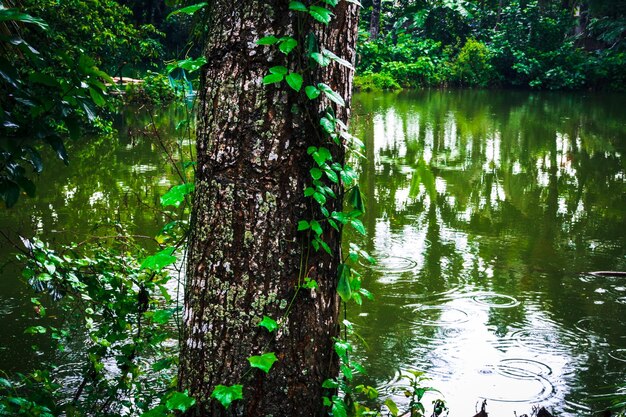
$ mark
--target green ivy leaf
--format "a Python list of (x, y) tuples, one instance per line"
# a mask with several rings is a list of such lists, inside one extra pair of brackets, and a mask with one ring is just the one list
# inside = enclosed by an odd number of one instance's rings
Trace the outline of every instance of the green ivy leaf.
[(186, 389), (184, 392), (180, 392), (176, 391), (172, 393), (171, 397), (167, 400), (166, 405), (167, 408), (172, 411), (177, 410), (183, 412), (187, 411), (191, 407), (195, 404), (196, 400), (188, 395), (188, 391)]
[(348, 302), (352, 296), (352, 292), (350, 284), (350, 267), (343, 263), (339, 265), (338, 272), (338, 280), (337, 291), (341, 298), (343, 302)]
[(289, 9), (292, 10), (296, 11), (307, 12), (308, 10), (307, 8), (302, 2), (298, 1), (290, 1), (289, 5)]
[(262, 327), (266, 328), (269, 332), (273, 332), (278, 329), (278, 323), (273, 319), (267, 316), (264, 316), (262, 320), (259, 324), (260, 327)]
[(334, 396), (333, 400), (332, 409), (332, 413), (333, 417), (347, 417), (346, 405), (345, 404), (340, 398)]
[(275, 66), (268, 69), (271, 74), (276, 74), (285, 75), (288, 73), (288, 69), (286, 67), (282, 66)]
[(318, 52), (314, 52), (310, 54), (310, 57), (321, 66), (324, 67), (328, 66), (331, 62), (330, 58), (329, 58)]
[(263, 84), (268, 85), (268, 84), (279, 83), (285, 78), (282, 74), (267, 74), (263, 79)]
[(329, 180), (334, 183), (338, 183), (339, 179), (336, 173), (329, 168), (323, 170)]
[(329, 10), (323, 7), (313, 5), (311, 6), (310, 7), (309, 14), (315, 19), (327, 25), (331, 20), (331, 18), (333, 15)]
[(174, 11), (167, 16), (168, 19), (172, 16), (179, 14), (193, 15), (194, 14), (199, 10), (203, 8), (209, 4), (207, 2), (203, 2), (197, 4), (191, 5)]
[(350, 222), (350, 223), (354, 228), (358, 232), (363, 235), (366, 235), (366, 231), (364, 226), (361, 220), (357, 219), (352, 219)]
[(185, 183), (187, 184), (182, 184), (172, 187), (165, 195), (161, 196), (160, 200), (162, 207), (173, 206), (178, 208), (188, 194), (192, 193), (195, 189), (195, 184), (191, 183)]
[(270, 352), (259, 356), (252, 356), (248, 358), (249, 364), (250, 362), (251, 367), (260, 369), (266, 373), (269, 373), (269, 371), (275, 362), (278, 360), (274, 352)]
[(303, 79), (301, 75), (297, 73), (291, 73), (286, 77), (286, 81), (289, 86), (293, 89), (298, 92), (300, 91), (303, 83)]
[(319, 168), (315, 168), (315, 167), (311, 169), (310, 172), (311, 177), (315, 180), (319, 180), (322, 176), (322, 172)]
[(358, 186), (354, 186), (352, 190), (349, 200), (349, 204), (356, 210), (363, 214), (365, 213), (365, 208), (363, 202), (362, 196), (360, 190)]
[(310, 100), (314, 100), (314, 99), (318, 98), (321, 93), (321, 92), (317, 87), (313, 86), (309, 86), (305, 87), (305, 92), (307, 96)]
[(318, 221), (314, 220), (313, 219), (310, 223), (311, 228), (318, 236), (322, 235), (323, 231)]
[(333, 7), (334, 7), (338, 4), (339, 0), (322, 0), (323, 2), (332, 6)]
[(325, 132), (329, 133), (329, 134), (334, 132), (337, 124), (327, 118), (323, 116), (320, 120), (320, 124), (324, 130)]
[(241, 385), (226, 386), (222, 385), (217, 385), (210, 396), (220, 402), (222, 406), (228, 409), (232, 402), (238, 400), (243, 399), (243, 386)]
[(176, 262), (176, 258), (173, 254), (175, 247), (169, 247), (165, 249), (145, 258), (141, 264), (141, 269), (149, 269), (158, 272), (162, 270), (163, 268)]
[(298, 42), (294, 39), (290, 37), (286, 37), (281, 39), (281, 41), (279, 45), (279, 50), (285, 54), (286, 55), (288, 55), (298, 44)]
[(279, 42), (279, 40), (277, 37), (273, 36), (266, 36), (256, 41), (257, 44), (260, 45), (271, 45), (275, 44)]
[(298, 231), (302, 231), (307, 230), (310, 228), (310, 225), (308, 221), (304, 220), (300, 220), (298, 223)]
[(346, 67), (350, 69), (354, 70), (354, 68), (350, 62), (338, 56), (332, 52), (328, 50), (324, 49), (322, 52), (323, 55), (333, 61), (337, 62), (337, 63)]
[(332, 255), (332, 251), (328, 244), (322, 240), (320, 239), (318, 239), (318, 241), (323, 250), (330, 255)]
[(322, 194), (318, 192), (313, 193), (313, 197), (319, 204), (323, 206), (326, 202), (327, 201), (326, 197)]
[(27, 334), (43, 334), (47, 331), (45, 327), (41, 326), (32, 326), (25, 329), (24, 333)]
[(318, 88), (332, 101), (341, 106), (345, 106), (345, 102), (341, 96), (330, 88), (329, 86), (323, 83), (319, 83)]

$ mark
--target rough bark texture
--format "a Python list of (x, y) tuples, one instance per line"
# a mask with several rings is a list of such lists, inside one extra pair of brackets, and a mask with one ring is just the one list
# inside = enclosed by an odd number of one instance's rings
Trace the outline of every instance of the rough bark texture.
[(380, 25), (381, 5), (381, 0), (373, 0), (372, 5), (372, 11), (370, 19), (369, 34), (370, 32), (370, 40), (375, 40), (378, 38)]
[[(206, 54), (208, 63), (203, 70), (197, 146), (198, 158), (192, 234), (189, 247), (179, 385), (197, 399), (199, 405), (188, 414), (200, 416), (322, 416), (322, 381), (337, 374), (337, 360), (331, 347), (338, 330), (337, 320), (339, 303), (336, 293), (336, 271), (340, 258), (340, 234), (330, 228), (324, 228), (324, 238), (333, 250), (333, 256), (309, 249), (307, 233), (297, 232), (298, 219), (321, 218), (319, 205), (303, 195), (303, 190), (310, 183), (309, 170), (313, 165), (307, 147), (324, 145), (318, 117), (330, 103), (327, 99), (312, 101), (288, 88), (286, 83), (266, 86), (261, 82), (271, 66), (281, 65), (305, 75), (305, 85), (323, 81), (350, 102), (353, 71), (336, 64), (312, 72), (305, 69), (310, 63), (304, 56), (307, 35), (313, 33), (321, 46), (354, 63), (358, 11), (356, 6), (343, 0), (332, 10), (335, 15), (329, 27), (315, 22), (308, 15), (287, 10), (289, 1), (277, 0), (240, 1), (216, 0), (209, 3), (210, 31)], [(235, 402), (227, 411), (209, 396), (217, 384), (225, 385), (244, 384), (244, 400)], [(300, 41), (298, 48), (287, 57), (275, 46), (258, 46), (255, 42), (265, 35), (292, 36)], [(250, 369), (247, 357), (274, 351), (278, 359), (268, 375), (257, 369)], [(277, 335), (257, 326), (264, 314), (278, 320), (288, 311), (292, 299), (291, 310)], [(319, 283), (319, 290), (296, 290), (302, 270)], [(341, 191), (335, 188), (339, 198), (327, 202), (328, 210), (341, 210)], [(336, 109), (338, 117), (347, 122), (349, 109)], [(343, 151), (335, 150), (334, 160), (343, 162)], [(300, 264), (308, 257), (306, 267)]]

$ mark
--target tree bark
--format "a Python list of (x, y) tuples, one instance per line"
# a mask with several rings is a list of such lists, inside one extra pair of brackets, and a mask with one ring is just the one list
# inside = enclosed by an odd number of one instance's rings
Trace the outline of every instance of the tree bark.
[[(179, 388), (188, 390), (198, 403), (187, 415), (200, 416), (319, 416), (324, 414), (321, 397), (324, 393), (321, 382), (337, 375), (338, 360), (333, 351), (333, 339), (338, 333), (337, 267), (340, 261), (340, 233), (324, 225), (323, 237), (332, 250), (332, 255), (310, 248), (307, 233), (297, 231), (298, 219), (321, 218), (319, 205), (302, 193), (310, 183), (309, 170), (314, 164), (306, 149), (311, 146), (326, 146), (318, 119), (331, 103), (339, 118), (347, 123), (349, 108), (338, 108), (325, 97), (312, 101), (289, 88), (286, 83), (264, 85), (262, 80), (272, 66), (283, 66), (304, 75), (304, 86), (323, 81), (350, 103), (353, 71), (333, 63), (325, 68), (310, 70), (305, 48), (314, 34), (317, 44), (354, 63), (358, 7), (343, 0), (332, 10), (335, 16), (329, 26), (316, 22), (307, 14), (288, 10), (288, 2), (281, 0), (214, 0), (208, 7), (210, 33), (205, 55), (209, 63), (203, 68), (197, 137), (198, 162), (188, 257), (183, 336), (180, 355)], [(210, 397), (215, 385), (243, 384), (244, 399), (236, 402), (227, 410)], [(267, 35), (292, 36), (298, 40), (299, 46), (287, 56), (279, 52), (276, 46), (260, 46), (254, 42)], [(274, 351), (278, 359), (268, 374), (250, 368), (247, 357)], [(282, 327), (273, 335), (258, 325), (264, 314), (278, 321), (285, 316)], [(318, 282), (318, 290), (296, 289), (305, 274)], [(337, 200), (329, 200), (326, 205), (330, 211), (341, 211), (342, 190), (335, 186)], [(332, 160), (343, 163), (344, 150), (334, 150)]]
[(370, 36), (370, 40), (375, 40), (378, 38), (380, 25), (381, 5), (381, 0), (373, 0), (372, 5), (372, 11), (370, 19), (370, 25), (369, 30)]

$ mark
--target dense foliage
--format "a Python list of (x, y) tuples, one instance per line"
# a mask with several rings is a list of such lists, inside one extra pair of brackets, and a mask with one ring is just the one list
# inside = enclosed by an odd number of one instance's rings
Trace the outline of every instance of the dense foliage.
[(436, 87), (440, 86), (481, 87), (493, 86), (550, 89), (610, 88), (623, 90), (626, 85), (626, 43), (623, 38), (626, 31), (625, 2), (587, 1), (512, 0), (471, 2), (464, 0), (439, 0), (430, 2), (419, 0), (403, 0), (394, 2), (383, 2), (380, 12), (380, 31), (376, 38), (366, 31), (378, 10), (367, 5), (363, 15), (358, 70), (360, 77), (358, 83), (363, 89), (382, 88), (394, 88), (390, 78), (404, 87)]
[[(136, 76), (145, 75), (146, 68), (163, 69), (163, 60), (178, 57), (179, 51), (163, 42), (166, 35), (157, 28), (167, 28), (174, 23), (179, 25), (178, 30), (171, 30), (171, 38), (187, 38), (190, 17), (182, 14), (167, 20), (167, 13), (173, 11), (172, 7), (158, 6), (159, 13), (133, 14), (130, 5), (136, 11), (155, 11), (142, 2), (69, 0), (60, 2), (53, 0), (7, 0), (0, 3), (0, 137), (5, 138), (0, 143), (0, 198), (8, 208), (15, 204), (22, 193), (32, 196), (36, 189), (30, 172), (40, 173), (44, 169), (41, 145), (50, 145), (59, 158), (68, 163), (65, 142), (67, 138), (77, 139), (86, 132), (95, 130), (101, 133), (111, 129), (108, 119), (113, 103), (109, 95), (113, 81), (110, 76), (129, 75)], [(170, 92), (146, 90), (144, 96), (161, 98)], [(154, 8), (159, 2), (152, 2)]]

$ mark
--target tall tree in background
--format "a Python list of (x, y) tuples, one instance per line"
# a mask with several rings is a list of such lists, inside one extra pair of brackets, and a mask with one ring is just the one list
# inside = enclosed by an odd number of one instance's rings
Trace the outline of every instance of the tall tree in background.
[(369, 34), (370, 32), (370, 40), (376, 40), (378, 37), (380, 25), (381, 5), (381, 0), (372, 0), (372, 11), (370, 19)]
[[(308, 99), (303, 86), (323, 82), (349, 102), (352, 86), (352, 69), (334, 63), (322, 68), (312, 64), (311, 54), (326, 49), (354, 63), (357, 32), (358, 6), (343, 0), (332, 9), (334, 16), (329, 26), (321, 23), (308, 14), (290, 10), (284, 0), (216, 0), (207, 7), (209, 35), (205, 55), (208, 63), (203, 70), (197, 144), (198, 158), (192, 234), (189, 247), (183, 335), (179, 379), (180, 389), (187, 389), (198, 402), (191, 415), (282, 416), (318, 416), (323, 414), (323, 380), (337, 375), (338, 364), (333, 352), (333, 338), (338, 332), (337, 268), (340, 261), (340, 233), (324, 224), (323, 236), (333, 255), (311, 249), (306, 232), (298, 232), (298, 220), (320, 217), (320, 205), (304, 195), (314, 162), (307, 153), (308, 147), (324, 145), (319, 119), (329, 106), (335, 106), (328, 98)], [(216, 385), (242, 384), (244, 399), (225, 409), (210, 397)], [(269, 84), (263, 81), (270, 67), (283, 67), (304, 77), (302, 91), (296, 76), (290, 89), (285, 82)], [(248, 357), (274, 351), (278, 360), (267, 375), (258, 369), (250, 369)], [(258, 326), (264, 315), (278, 320), (285, 315), (277, 334)], [(336, 198), (325, 203), (329, 211), (342, 210), (342, 191), (335, 186)], [(319, 289), (297, 291), (305, 275), (317, 281)], [(256, 41), (270, 34), (284, 41), (271, 46), (258, 45)], [(335, 107), (336, 117), (347, 123), (349, 107)], [(343, 151), (336, 150), (332, 161), (343, 163)], [(284, 36), (292, 37), (299, 43), (284, 40)]]

